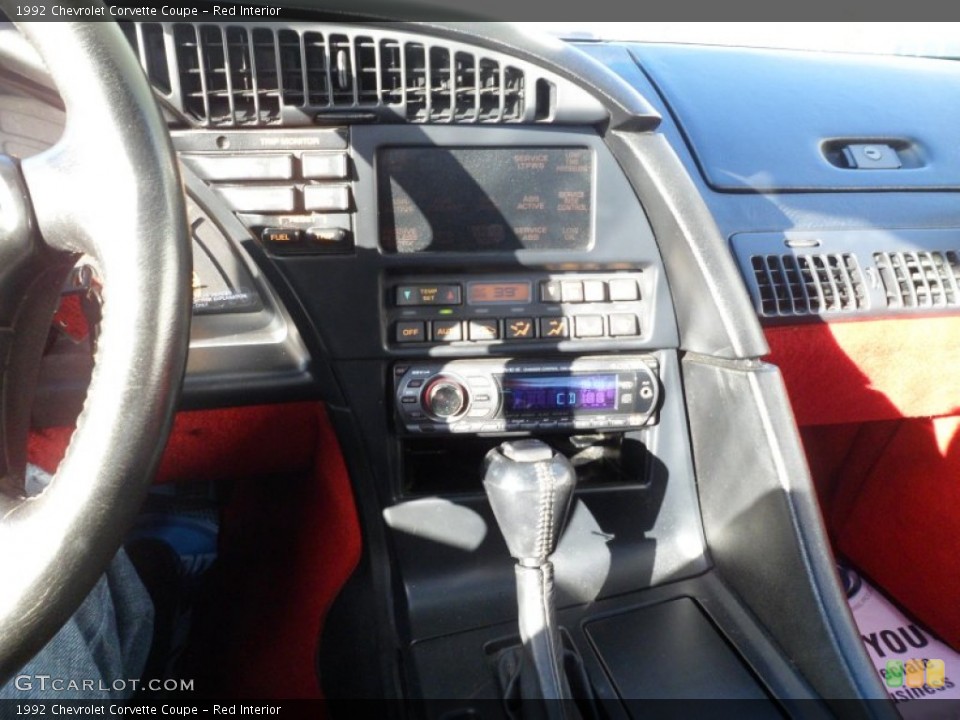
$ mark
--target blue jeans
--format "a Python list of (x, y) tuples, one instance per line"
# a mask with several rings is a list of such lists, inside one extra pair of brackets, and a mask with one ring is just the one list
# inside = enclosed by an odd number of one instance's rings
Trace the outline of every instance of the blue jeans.
[(117, 700), (128, 698), (134, 693), (146, 663), (152, 641), (154, 611), (152, 601), (125, 552), (121, 549), (79, 608), (47, 645), (0, 689), (0, 700), (66, 700), (70, 699)]
[(0, 699), (19, 700), (61, 700), (76, 699), (117, 700), (129, 698), (135, 689), (145, 665), (152, 640), (154, 610), (151, 600), (126, 554), (121, 550), (80, 607), (45, 647), (0, 689)]

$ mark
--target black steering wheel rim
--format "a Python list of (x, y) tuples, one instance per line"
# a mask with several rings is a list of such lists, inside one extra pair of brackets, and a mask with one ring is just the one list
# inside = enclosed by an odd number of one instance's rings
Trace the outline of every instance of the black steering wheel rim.
[[(167, 130), (144, 75), (117, 25), (105, 22), (37, 23), (17, 24), (44, 61), (62, 96), (68, 116), (64, 136), (51, 150), (17, 164), (0, 157), (0, 373), (0, 683), (5, 681), (44, 645), (81, 602), (114, 555), (143, 500), (172, 424), (189, 345), (191, 259), (182, 188)], [(47, 327), (58, 292), (56, 269), (80, 252), (92, 257), (100, 269), (103, 286), (103, 312), (90, 386), (70, 446), (48, 489), (34, 499), (22, 496), (22, 481), (31, 392)], [(15, 4), (0, 0), (0, 10), (14, 18)]]

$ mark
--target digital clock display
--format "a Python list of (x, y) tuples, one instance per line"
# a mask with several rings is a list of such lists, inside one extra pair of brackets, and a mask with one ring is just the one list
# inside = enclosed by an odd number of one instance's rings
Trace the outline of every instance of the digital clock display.
[(501, 282), (499, 283), (469, 283), (467, 292), (468, 303), (472, 305), (500, 304), (505, 303), (526, 304), (531, 302), (532, 293), (530, 282)]
[(592, 375), (515, 377), (502, 377), (502, 384), (505, 411), (509, 414), (517, 414), (559, 411), (611, 411), (617, 409), (617, 374), (598, 374)]

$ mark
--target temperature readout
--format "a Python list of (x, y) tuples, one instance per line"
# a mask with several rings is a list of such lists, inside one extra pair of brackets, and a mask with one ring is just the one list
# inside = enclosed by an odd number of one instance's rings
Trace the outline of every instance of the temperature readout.
[(531, 302), (532, 292), (530, 282), (501, 282), (499, 283), (470, 283), (467, 288), (468, 304), (475, 305), (509, 303), (527, 304)]

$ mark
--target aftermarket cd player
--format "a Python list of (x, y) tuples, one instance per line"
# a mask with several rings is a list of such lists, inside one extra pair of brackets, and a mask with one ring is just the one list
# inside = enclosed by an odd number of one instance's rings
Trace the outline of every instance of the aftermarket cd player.
[(650, 422), (658, 406), (660, 388), (656, 358), (647, 355), (608, 357), (583, 357), (571, 360), (524, 360), (502, 359), (461, 360), (396, 365), (394, 375), (397, 413), (401, 429), (409, 433), (492, 433), (517, 431), (538, 432), (580, 430), (624, 430), (642, 427)]

